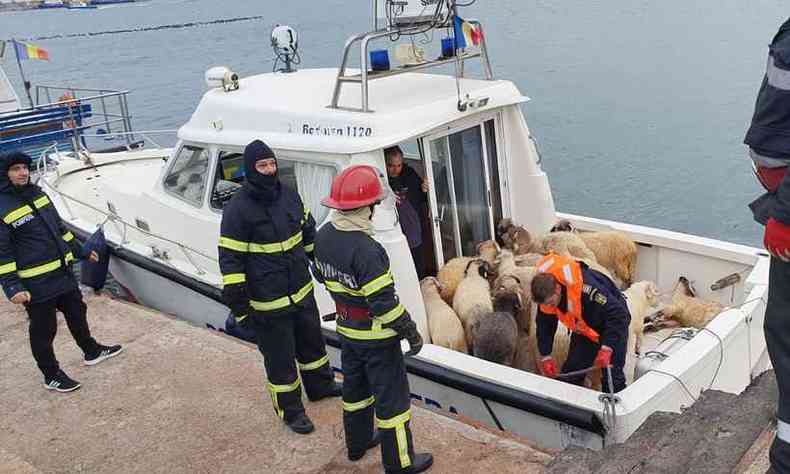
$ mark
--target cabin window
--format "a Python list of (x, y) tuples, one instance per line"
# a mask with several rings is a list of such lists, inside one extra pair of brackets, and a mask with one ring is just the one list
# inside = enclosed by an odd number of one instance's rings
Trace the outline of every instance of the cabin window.
[[(282, 184), (297, 191), (315, 219), (317, 223), (323, 222), (330, 210), (320, 204), (321, 199), (329, 194), (332, 181), (336, 173), (335, 166), (292, 160), (287, 158), (277, 157), (278, 175)], [(229, 200), (242, 185), (245, 171), (243, 153), (220, 152), (211, 203), (213, 208), (221, 211)]]
[(177, 154), (163, 183), (164, 190), (198, 207), (202, 204), (206, 185), (209, 154), (205, 148), (189, 145), (184, 145)]

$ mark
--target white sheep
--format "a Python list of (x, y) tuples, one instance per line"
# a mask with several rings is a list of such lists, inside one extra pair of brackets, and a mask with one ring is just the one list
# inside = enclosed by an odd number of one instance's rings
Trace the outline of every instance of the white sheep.
[(473, 340), (472, 327), (477, 319), (493, 311), (493, 306), (490, 293), (490, 287), (486, 270), (487, 263), (479, 258), (468, 263), (465, 273), (465, 277), (460, 282), (454, 295), (452, 306), (463, 326), (466, 337), (468, 350), (473, 350)]
[(631, 285), (623, 294), (625, 296), (629, 312), (631, 316), (631, 321), (629, 326), (628, 347), (628, 354), (640, 354), (644, 329), (644, 319), (652, 313), (650, 310), (658, 305), (658, 292), (656, 284), (650, 281), (640, 281)]
[(577, 233), (561, 231), (563, 232), (551, 232), (536, 239), (532, 242), (529, 252), (534, 253), (546, 254), (553, 252), (559, 255), (570, 256), (578, 259), (592, 262), (596, 261), (595, 255), (586, 245)]
[(705, 300), (695, 297), (689, 281), (685, 277), (681, 276), (673, 294), (671, 304), (664, 308), (649, 321), (650, 329), (657, 329), (680, 326), (685, 327), (703, 328), (724, 310), (725, 306), (717, 302)]
[(636, 275), (636, 269), (638, 249), (636, 243), (624, 233), (619, 231), (603, 231), (601, 232), (589, 232), (577, 234), (587, 247), (595, 256), (597, 263), (608, 269), (611, 274), (622, 282), (625, 288), (630, 286)]
[(440, 292), (440, 285), (437, 279), (433, 277), (427, 277), (421, 281), (421, 290), (425, 306), (432, 343), (449, 349), (464, 353), (468, 352), (465, 334), (460, 320), (454, 311), (442, 298)]
[(441, 294), (444, 300), (449, 304), (453, 302), (455, 293), (458, 286), (465, 276), (466, 269), (471, 261), (477, 258), (481, 259), (491, 265), (493, 265), (500, 250), (498, 244), (492, 240), (480, 242), (477, 247), (478, 257), (457, 257), (450, 260), (438, 271), (437, 278), (441, 287)]

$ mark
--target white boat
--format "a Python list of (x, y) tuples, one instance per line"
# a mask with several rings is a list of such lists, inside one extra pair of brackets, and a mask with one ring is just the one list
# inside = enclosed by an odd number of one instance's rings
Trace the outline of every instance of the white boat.
[[(521, 108), (528, 100), (511, 81), (493, 79), (485, 46), (469, 49), (461, 56), (375, 74), (368, 72), (368, 42), (391, 35), (391, 30), (382, 29), (350, 38), (340, 68), (269, 73), (236, 79), (224, 69), (179, 133), (175, 148), (83, 155), (83, 160), (65, 160), (43, 171), (42, 184), (55, 203), (69, 228), (83, 239), (102, 225), (112, 246), (111, 273), (141, 303), (209, 328), (223, 329), (229, 310), (221, 303), (217, 245), (223, 203), (238, 187), (242, 148), (254, 139), (263, 139), (278, 153), (282, 181), (297, 189), (319, 224), (327, 225), (328, 213), (318, 202), (328, 192), (332, 177), (351, 164), (370, 164), (385, 173), (383, 149), (398, 144), (411, 153), (411, 165), (424, 171), (429, 181), (434, 263), (437, 267), (456, 255), (472, 255), (476, 242), (494, 237), (494, 222), (508, 216), (537, 234), (545, 232), (560, 218), (568, 218), (581, 231), (611, 229), (623, 231), (639, 244), (637, 278), (655, 281), (662, 290), (671, 289), (681, 274), (693, 281), (703, 298), (719, 301), (729, 307), (687, 343), (616, 396), (616, 401), (600, 398), (602, 393), (495, 364), (430, 344), (407, 363), (413, 396), (430, 406), (455, 412), (528, 438), (546, 449), (575, 445), (597, 448), (626, 440), (655, 411), (680, 411), (708, 388), (738, 393), (770, 365), (762, 332), (767, 287), (768, 255), (759, 249), (664, 230), (555, 212), (550, 184)], [(427, 339), (425, 312), (412, 259), (392, 201), (389, 197), (374, 214), (375, 237), (387, 250), (400, 298)], [(435, 65), (466, 61), (481, 57), (486, 78), (478, 79), (417, 72)], [(333, 321), (323, 323), (332, 365), (340, 370), (339, 344)], [(316, 295), (322, 315), (335, 312), (327, 291), (316, 284)], [(714, 292), (712, 283), (734, 273), (744, 276), (734, 284)], [(349, 55), (360, 44), (361, 72), (346, 68)]]

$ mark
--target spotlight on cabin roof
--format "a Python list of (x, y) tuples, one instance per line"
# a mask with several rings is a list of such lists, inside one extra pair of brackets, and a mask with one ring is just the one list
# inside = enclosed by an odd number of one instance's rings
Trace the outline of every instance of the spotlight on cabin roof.
[(228, 92), (239, 89), (239, 79), (238, 75), (227, 67), (223, 66), (216, 66), (218, 67), (213, 67), (207, 70), (205, 74), (205, 81), (209, 88), (221, 88), (226, 92)]

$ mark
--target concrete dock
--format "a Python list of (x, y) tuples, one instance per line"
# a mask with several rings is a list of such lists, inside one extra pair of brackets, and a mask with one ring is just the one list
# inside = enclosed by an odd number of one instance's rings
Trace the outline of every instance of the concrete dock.
[[(339, 398), (305, 405), (318, 430), (307, 437), (291, 433), (274, 414), (264, 386), (262, 358), (253, 346), (125, 302), (92, 295), (86, 297), (93, 336), (102, 344), (124, 344), (125, 353), (95, 366), (83, 366), (81, 352), (73, 342), (61, 316), (54, 348), (63, 370), (84, 385), (80, 390), (66, 394), (46, 391), (29, 349), (26, 314), (21, 308), (4, 301), (0, 308), (0, 473), (81, 472), (205, 473), (210, 472), (326, 473), (382, 473), (379, 449), (372, 450), (361, 460), (352, 464), (346, 458)], [(431, 472), (498, 473), (542, 473), (553, 456), (530, 446), (526, 441), (413, 406), (412, 424), (417, 450), (432, 451), (437, 462)]]

